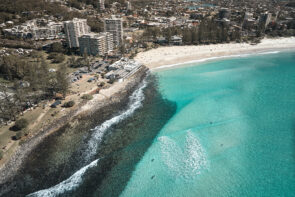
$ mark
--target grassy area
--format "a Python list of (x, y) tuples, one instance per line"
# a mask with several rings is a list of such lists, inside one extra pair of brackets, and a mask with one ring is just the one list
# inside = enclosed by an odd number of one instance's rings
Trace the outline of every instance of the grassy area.
[(0, 77), (0, 84), (4, 84), (8, 85), (12, 84), (12, 82), (4, 79), (5, 78)]
[(0, 128), (0, 146), (1, 150), (11, 139), (13, 135), (14, 136), (16, 132), (10, 131), (9, 128), (13, 125), (7, 125), (9, 126), (4, 126)]
[[(12, 137), (18, 132), (10, 130), (9, 128), (13, 126), (14, 124), (13, 122), (12, 124), (6, 125), (1, 127), (0, 130), (0, 148), (3, 148), (8, 142), (12, 140)], [(29, 126), (27, 127), (28, 128), (21, 130), (25, 132), (29, 131), (30, 127), (34, 122), (40, 115), (42, 112), (42, 108), (40, 107), (37, 108), (31, 111), (26, 112), (24, 115), (19, 117), (20, 118), (24, 118), (29, 121)]]
[[(14, 152), (18, 145), (19, 141), (20, 140), (16, 141), (12, 139), (16, 134), (18, 132), (10, 130), (10, 126), (11, 127), (15, 124), (14, 123), (0, 127), (0, 147), (2, 151), (3, 149), (4, 154), (4, 158), (0, 161), (0, 165), (8, 159)], [(30, 124), (27, 128), (22, 130), (22, 132), (26, 132), (30, 131), (30, 127), (39, 116), (42, 111), (42, 110), (40, 107), (32, 111), (29, 111), (19, 118), (24, 118), (28, 120)]]

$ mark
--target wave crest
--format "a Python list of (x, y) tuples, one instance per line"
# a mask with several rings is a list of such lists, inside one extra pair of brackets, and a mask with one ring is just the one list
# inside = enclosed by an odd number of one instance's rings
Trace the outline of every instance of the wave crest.
[(96, 153), (98, 146), (101, 141), (103, 136), (107, 129), (125, 119), (134, 113), (134, 111), (141, 107), (142, 106), (142, 102), (144, 99), (144, 89), (147, 85), (147, 83), (145, 79), (140, 85), (138, 89), (135, 90), (129, 98), (129, 101), (127, 110), (123, 111), (116, 116), (106, 121), (100, 125), (94, 128), (91, 136), (86, 149), (86, 154), (85, 158), (86, 160), (90, 160), (92, 156)]
[(34, 193), (27, 195), (27, 197), (54, 197), (65, 192), (70, 191), (76, 188), (81, 184), (83, 180), (82, 178), (85, 173), (88, 169), (96, 166), (99, 160), (100, 159), (98, 159), (88, 164), (90, 165), (85, 166), (75, 173), (70, 177), (62, 182), (50, 188), (38, 191)]

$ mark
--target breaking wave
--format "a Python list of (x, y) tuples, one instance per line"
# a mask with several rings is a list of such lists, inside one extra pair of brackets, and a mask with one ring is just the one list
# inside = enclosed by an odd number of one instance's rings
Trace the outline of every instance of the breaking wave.
[(139, 88), (135, 90), (129, 98), (130, 99), (129, 101), (127, 110), (121, 112), (116, 116), (106, 121), (93, 129), (92, 128), (93, 132), (87, 145), (88, 146), (85, 153), (86, 153), (85, 159), (88, 160), (96, 153), (98, 146), (101, 141), (105, 131), (115, 124), (116, 124), (125, 119), (134, 113), (134, 111), (141, 107), (142, 106), (142, 102), (144, 99), (144, 89), (147, 85), (146, 79), (141, 83)]
[[(142, 106), (142, 102), (144, 99), (144, 89), (147, 85), (147, 81), (145, 79), (140, 85), (138, 89), (135, 90), (129, 98), (129, 101), (127, 110), (121, 112), (116, 116), (106, 121), (102, 124), (98, 126), (93, 129), (93, 133), (90, 138), (86, 152), (86, 160), (90, 160), (92, 156), (96, 153), (98, 146), (101, 141), (103, 136), (107, 129), (125, 119), (134, 113), (134, 111)], [(71, 191), (78, 187), (83, 182), (83, 176), (88, 169), (96, 166), (99, 160), (100, 159), (96, 159), (76, 172), (70, 177), (62, 182), (54, 186), (47, 189), (41, 190), (26, 196), (31, 197), (54, 197), (69, 191)]]
[(88, 164), (90, 165), (85, 166), (78, 171), (73, 174), (72, 176), (60, 183), (50, 188), (38, 191), (34, 193), (27, 195), (27, 197), (54, 197), (58, 195), (62, 194), (65, 192), (70, 191), (76, 188), (80, 185), (83, 180), (82, 177), (88, 169), (96, 166), (99, 160), (100, 159), (98, 159)]
[(206, 156), (205, 152), (202, 147), (196, 136), (191, 131), (187, 131), (185, 138), (185, 144), (183, 148), (179, 145), (172, 139), (170, 137), (164, 136), (158, 138), (160, 142), (161, 153), (162, 159), (164, 163), (172, 174), (173, 176), (180, 177), (187, 180), (193, 179), (196, 175), (200, 174), (203, 169), (207, 169), (208, 167)]
[(269, 52), (264, 52), (258, 53), (259, 55), (268, 54), (276, 54), (281, 52), (279, 51), (267, 51)]
[(172, 67), (176, 67), (177, 66), (190, 64), (197, 63), (207, 62), (208, 61), (222, 59), (230, 58), (247, 57), (253, 55), (259, 55), (272, 54), (276, 54), (281, 52), (279, 51), (266, 51), (268, 52), (251, 53), (237, 54), (233, 55), (217, 56), (213, 57), (205, 58), (202, 59), (189, 61), (180, 63), (164, 65), (156, 68), (151, 69), (154, 70), (159, 70)]

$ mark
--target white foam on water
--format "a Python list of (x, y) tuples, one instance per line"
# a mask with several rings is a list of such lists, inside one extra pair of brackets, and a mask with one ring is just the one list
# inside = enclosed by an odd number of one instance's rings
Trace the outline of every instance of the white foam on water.
[(164, 163), (173, 174), (173, 175), (177, 176), (181, 176), (182, 172), (181, 172), (180, 168), (182, 164), (183, 156), (183, 152), (182, 150), (177, 144), (174, 140), (166, 136), (163, 136), (158, 138), (159, 142), (160, 141), (161, 154), (162, 160)]
[(240, 57), (247, 57), (252, 55), (256, 55), (273, 54), (280, 53), (280, 51), (269, 51), (267, 52), (253, 53), (249, 53), (233, 55), (217, 56), (208, 58), (204, 58), (202, 59), (189, 61), (175, 64), (172, 64), (160, 66), (156, 68), (151, 69), (154, 70), (159, 70), (172, 67), (176, 67), (177, 66), (190, 64), (206, 62), (207, 61), (219, 59), (231, 58)]
[(98, 126), (93, 129), (93, 134), (92, 134), (88, 143), (88, 146), (85, 153), (86, 153), (86, 158), (84, 159), (88, 160), (96, 153), (98, 146), (101, 141), (104, 134), (107, 130), (108, 129), (115, 124), (116, 124), (125, 119), (134, 113), (134, 111), (141, 107), (142, 106), (142, 102), (144, 99), (144, 89), (147, 85), (147, 83), (145, 79), (141, 84), (139, 88), (135, 90), (129, 98), (130, 99), (129, 101), (127, 110), (123, 111), (118, 115), (106, 121), (102, 124)]
[[(144, 94), (143, 90), (148, 85), (145, 79), (140, 85), (138, 89), (135, 90), (129, 98), (128, 109), (122, 112), (118, 115), (106, 121), (102, 124), (94, 128), (93, 131), (94, 131), (88, 143), (88, 147), (85, 152), (87, 153), (86, 158), (88, 159), (95, 154), (98, 146), (106, 130), (110, 128), (113, 125), (118, 123), (122, 120), (128, 117), (133, 114), (135, 110), (142, 106), (142, 102), (144, 99)], [(76, 172), (70, 177), (62, 182), (50, 188), (38, 191), (34, 193), (27, 195), (29, 197), (54, 197), (68, 191), (71, 191), (78, 187), (83, 181), (82, 177), (88, 169), (97, 165), (99, 159), (97, 159), (85, 166)]]
[(204, 150), (203, 149), (201, 145), (196, 136), (190, 131), (188, 131), (186, 136), (186, 140), (185, 155), (189, 156), (188, 157), (184, 162), (187, 169), (185, 170), (188, 171), (184, 174), (189, 175), (191, 170), (194, 174), (200, 174), (201, 170), (207, 167), (207, 161)]
[(279, 51), (268, 51), (270, 52), (265, 52), (257, 53), (261, 55), (266, 54), (276, 54), (281, 52)]
[(67, 191), (70, 191), (76, 188), (80, 185), (83, 180), (82, 177), (88, 169), (96, 166), (99, 160), (100, 159), (98, 159), (88, 164), (90, 165), (85, 166), (76, 172), (70, 177), (62, 182), (54, 186), (47, 189), (41, 190), (31, 194), (27, 195), (27, 197), (54, 197), (58, 195), (62, 194)]
[(161, 152), (162, 160), (167, 168), (171, 172), (172, 176), (179, 177), (184, 179), (189, 180), (193, 179), (196, 175), (200, 174), (202, 170), (208, 168), (208, 164), (205, 152), (202, 147), (196, 136), (191, 131), (187, 131), (185, 138), (185, 145), (182, 149), (174, 140), (169, 137), (165, 136), (159, 137)]

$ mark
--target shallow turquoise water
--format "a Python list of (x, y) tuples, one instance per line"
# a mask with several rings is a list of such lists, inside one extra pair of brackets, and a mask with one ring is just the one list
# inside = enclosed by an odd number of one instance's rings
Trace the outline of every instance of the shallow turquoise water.
[(184, 196), (188, 197), (205, 196), (295, 196), (295, 52), (282, 52), (275, 54), (260, 55), (222, 60), (157, 72), (160, 90), (163, 96), (177, 104), (177, 112), (161, 131), (137, 166), (121, 196), (127, 197), (156, 196)]

